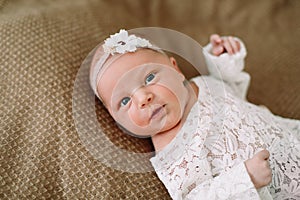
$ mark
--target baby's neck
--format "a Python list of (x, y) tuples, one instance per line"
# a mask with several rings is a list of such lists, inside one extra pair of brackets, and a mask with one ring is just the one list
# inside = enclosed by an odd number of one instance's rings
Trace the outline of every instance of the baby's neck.
[(190, 95), (189, 101), (187, 102), (182, 118), (177, 125), (176, 125), (171, 129), (157, 134), (153, 136), (152, 135), (152, 140), (155, 150), (156, 151), (160, 151), (172, 141), (180, 130), (186, 120), (187, 117), (191, 109), (196, 102), (198, 97), (198, 89), (197, 85), (193, 82), (191, 82), (190, 85), (191, 87), (186, 86)]

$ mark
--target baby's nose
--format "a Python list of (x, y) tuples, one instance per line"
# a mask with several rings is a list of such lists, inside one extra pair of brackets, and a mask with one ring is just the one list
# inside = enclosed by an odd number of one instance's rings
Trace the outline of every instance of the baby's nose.
[(144, 108), (152, 102), (153, 98), (153, 94), (150, 92), (149, 92), (139, 89), (140, 90), (136, 91), (134, 96), (137, 104), (139, 108), (143, 109)]

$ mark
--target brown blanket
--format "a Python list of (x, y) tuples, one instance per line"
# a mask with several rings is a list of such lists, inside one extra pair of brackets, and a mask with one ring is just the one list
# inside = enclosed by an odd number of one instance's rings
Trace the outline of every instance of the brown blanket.
[[(0, 0), (0, 169), (0, 199), (77, 199), (169, 199), (168, 193), (154, 172), (134, 173), (114, 169), (104, 165), (101, 159), (108, 159), (107, 154), (116, 160), (121, 159), (108, 148), (103, 152), (104, 157), (94, 158), (83, 144), (76, 130), (72, 110), (72, 95), (75, 78), (82, 61), (95, 46), (108, 35), (122, 28), (127, 29), (146, 26), (167, 27), (187, 34), (202, 44), (207, 44), (210, 33), (239, 36), (246, 44), (248, 51), (245, 70), (251, 74), (252, 81), (248, 96), (249, 101), (258, 104), (263, 104), (270, 108), (272, 112), (281, 116), (300, 119), (300, 49), (300, 23), (300, 1), (296, 0), (242, 0), (221, 1), (191, 0), (184, 1), (178, 0), (126, 0), (122, 1), (114, 0)], [(136, 139), (121, 133), (97, 100), (96, 107), (99, 122), (108, 129), (107, 135), (115, 145), (133, 152), (149, 152), (153, 149), (149, 140)], [(140, 166), (150, 166), (149, 160), (140, 159)], [(83, 118), (82, 123), (89, 124), (89, 118)]]

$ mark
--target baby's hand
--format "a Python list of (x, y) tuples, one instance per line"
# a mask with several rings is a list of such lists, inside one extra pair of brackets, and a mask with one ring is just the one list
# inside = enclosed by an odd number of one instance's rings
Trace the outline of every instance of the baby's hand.
[(214, 34), (210, 36), (210, 42), (212, 45), (212, 54), (216, 56), (218, 56), (226, 52), (231, 55), (236, 53), (240, 50), (240, 46), (239, 42), (232, 37), (231, 36), (225, 37), (221, 37), (217, 34)]
[(268, 160), (270, 155), (268, 151), (266, 150), (262, 150), (256, 154), (250, 159), (246, 160), (245, 163), (247, 170), (256, 189), (258, 189), (269, 184), (271, 182), (272, 176), (272, 175)]

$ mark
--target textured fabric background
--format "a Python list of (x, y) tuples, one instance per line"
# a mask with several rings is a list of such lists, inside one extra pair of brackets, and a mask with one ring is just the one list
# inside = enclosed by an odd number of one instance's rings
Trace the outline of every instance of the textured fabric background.
[[(127, 29), (146, 26), (166, 27), (180, 31), (194, 38), (202, 44), (206, 44), (210, 34), (214, 33), (235, 35), (243, 39), (248, 49), (248, 56), (246, 62), (246, 69), (253, 77), (248, 97), (249, 101), (269, 107), (274, 113), (287, 117), (300, 119), (300, 70), (299, 65), (300, 37), (300, 1), (296, 0), (229, 0), (220, 1), (190, 0), (185, 1), (177, 0), (101, 0), (0, 0), (0, 159), (0, 199), (148, 199), (169, 199), (168, 194), (154, 172), (140, 173), (124, 172), (107, 167), (92, 156), (83, 145), (76, 131), (72, 114), (72, 94), (75, 77), (82, 61), (91, 50), (108, 35), (122, 28)], [(107, 136), (117, 145), (130, 151), (147, 152), (153, 150), (150, 141), (137, 139), (121, 134), (98, 101), (96, 108), (99, 121), (106, 121), (108, 128)], [(149, 165), (148, 160), (142, 160), (141, 165)], [(82, 121), (88, 123), (88, 118)]]

